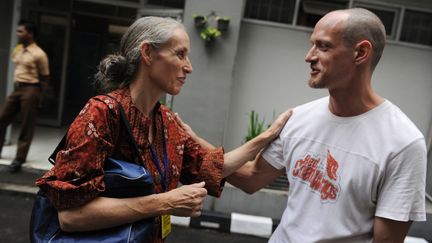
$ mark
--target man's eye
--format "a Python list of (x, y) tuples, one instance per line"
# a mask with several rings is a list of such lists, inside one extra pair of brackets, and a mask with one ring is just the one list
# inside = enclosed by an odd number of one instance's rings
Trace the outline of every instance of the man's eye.
[(318, 45), (318, 48), (323, 49), (328, 49), (329, 47), (329, 45), (322, 43)]

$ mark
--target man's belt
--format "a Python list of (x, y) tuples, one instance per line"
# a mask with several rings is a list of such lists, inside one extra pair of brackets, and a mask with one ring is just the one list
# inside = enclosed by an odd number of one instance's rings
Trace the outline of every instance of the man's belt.
[(15, 87), (19, 88), (22, 87), (27, 87), (31, 86), (36, 87), (40, 87), (40, 83), (28, 83), (15, 81)]

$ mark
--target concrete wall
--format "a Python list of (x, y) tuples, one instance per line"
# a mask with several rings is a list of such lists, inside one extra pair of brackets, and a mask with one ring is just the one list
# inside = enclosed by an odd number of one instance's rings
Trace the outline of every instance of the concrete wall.
[[(309, 38), (311, 31), (298, 30), (287, 28), (248, 22), (244, 22), (241, 29), (236, 69), (235, 69), (228, 125), (225, 134), (224, 144), (227, 150), (240, 145), (247, 131), (248, 123), (248, 113), (253, 109), (268, 121), (272, 120), (274, 110), (277, 114), (288, 108), (327, 95), (326, 90), (317, 90), (309, 88), (307, 84), (309, 69), (303, 58), (310, 46)], [(432, 98), (430, 94), (432, 90), (432, 71), (430, 61), (432, 57), (432, 48), (417, 48), (402, 46), (394, 44), (388, 44), (384, 52), (383, 58), (377, 69), (373, 78), (373, 85), (377, 92), (397, 105), (407, 114), (426, 136), (431, 123), (432, 105)]]
[[(221, 145), (223, 140), (224, 128), (226, 124), (230, 102), (232, 83), (232, 74), (234, 69), (239, 35), (240, 24), (243, 14), (243, 10), (244, 0), (186, 0), (184, 12), (184, 23), (189, 33), (191, 41), (191, 52), (190, 57), (194, 71), (187, 80), (180, 94), (174, 98), (173, 110), (180, 113), (181, 117), (200, 135), (216, 145)], [(211, 11), (215, 11), (217, 15), (231, 17), (229, 30), (213, 43), (213, 46), (205, 47), (204, 42), (199, 36), (199, 32), (194, 26), (192, 14), (196, 13), (206, 15), (210, 14)], [(213, 25), (217, 24), (210, 22)]]

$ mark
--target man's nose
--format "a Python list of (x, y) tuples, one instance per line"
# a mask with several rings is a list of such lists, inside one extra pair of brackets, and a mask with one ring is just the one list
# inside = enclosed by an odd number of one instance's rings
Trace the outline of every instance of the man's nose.
[(312, 62), (313, 62), (315, 55), (315, 51), (314, 47), (311, 47), (307, 53), (305, 57), (305, 61), (309, 63)]

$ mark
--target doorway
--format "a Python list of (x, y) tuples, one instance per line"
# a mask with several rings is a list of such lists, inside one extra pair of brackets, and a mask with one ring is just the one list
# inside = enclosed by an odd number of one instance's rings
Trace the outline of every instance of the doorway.
[(93, 16), (74, 14), (71, 19), (71, 31), (69, 49), (69, 54), (67, 73), (65, 95), (63, 118), (63, 123), (68, 124), (72, 122), (75, 117), (89, 99), (98, 94), (93, 85), (94, 80), (93, 78), (97, 71), (97, 66), (104, 56), (113, 53), (117, 51), (120, 43), (121, 37), (123, 33), (131, 23), (130, 21), (111, 19), (104, 17)]
[(38, 24), (39, 33), (37, 40), (38, 45), (45, 51), (49, 59), (50, 73), (50, 79), (48, 87), (44, 96), (43, 106), (39, 108), (38, 120), (38, 124), (58, 126), (61, 125), (61, 114), (63, 102), (64, 76), (64, 72), (66, 65), (65, 60), (65, 56), (67, 56), (68, 24), (69, 15), (67, 14), (55, 13), (47, 11), (34, 10), (30, 12), (30, 19), (34, 20)]

